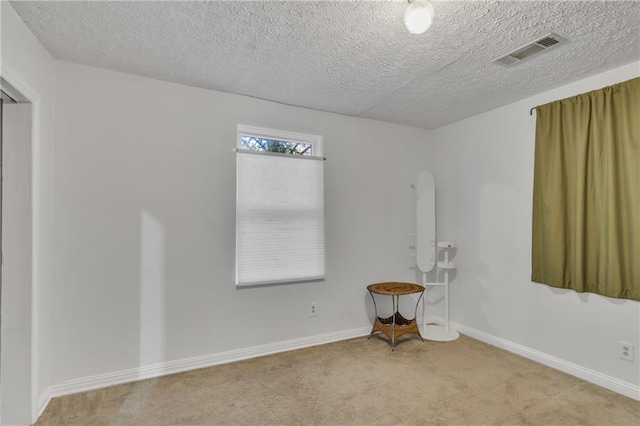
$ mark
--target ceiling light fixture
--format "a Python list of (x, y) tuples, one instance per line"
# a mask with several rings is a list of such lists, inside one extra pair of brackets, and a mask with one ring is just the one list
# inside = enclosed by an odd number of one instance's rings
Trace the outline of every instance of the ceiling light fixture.
[(410, 33), (415, 34), (421, 34), (428, 30), (432, 23), (435, 14), (433, 5), (428, 0), (408, 0), (409, 5), (405, 12), (404, 17), (405, 26)]

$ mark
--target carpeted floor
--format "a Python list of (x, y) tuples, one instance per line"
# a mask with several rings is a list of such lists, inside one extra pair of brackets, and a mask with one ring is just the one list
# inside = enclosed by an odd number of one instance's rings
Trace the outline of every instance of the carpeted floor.
[(640, 425), (640, 402), (631, 399), (462, 335), (459, 340), (447, 343), (425, 342), (409, 337), (403, 338), (393, 353), (382, 338), (360, 338), (224, 365), (53, 399), (36, 425), (392, 425), (482, 425)]

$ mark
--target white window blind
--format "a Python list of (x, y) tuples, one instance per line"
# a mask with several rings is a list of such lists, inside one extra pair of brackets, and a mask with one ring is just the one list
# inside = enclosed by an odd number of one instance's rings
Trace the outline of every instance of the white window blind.
[(236, 285), (240, 286), (287, 282), (315, 280), (324, 278), (325, 268), (323, 160), (312, 157), (258, 153), (237, 149), (236, 245)]

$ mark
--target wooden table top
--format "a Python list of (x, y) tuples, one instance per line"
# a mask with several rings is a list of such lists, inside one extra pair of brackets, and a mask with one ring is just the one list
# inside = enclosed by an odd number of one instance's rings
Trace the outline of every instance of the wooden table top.
[(379, 294), (390, 295), (403, 295), (415, 293), (419, 293), (424, 291), (424, 287), (420, 285), (411, 283), (401, 282), (384, 282), (382, 283), (377, 283), (368, 285), (367, 288), (370, 292)]

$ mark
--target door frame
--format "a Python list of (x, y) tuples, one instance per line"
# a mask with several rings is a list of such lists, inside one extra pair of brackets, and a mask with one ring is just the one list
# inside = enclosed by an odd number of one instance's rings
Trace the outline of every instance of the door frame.
[(35, 422), (50, 400), (45, 394), (42, 399), (39, 394), (40, 348), (39, 342), (40, 282), (40, 262), (39, 249), (41, 245), (41, 234), (38, 220), (41, 190), (40, 185), (40, 151), (41, 139), (40, 135), (42, 111), (41, 94), (23, 79), (20, 74), (3, 61), (0, 77), (16, 91), (11, 95), (22, 96), (20, 100), (31, 104), (31, 237), (31, 322), (30, 351), (31, 355), (30, 412), (31, 421)]

